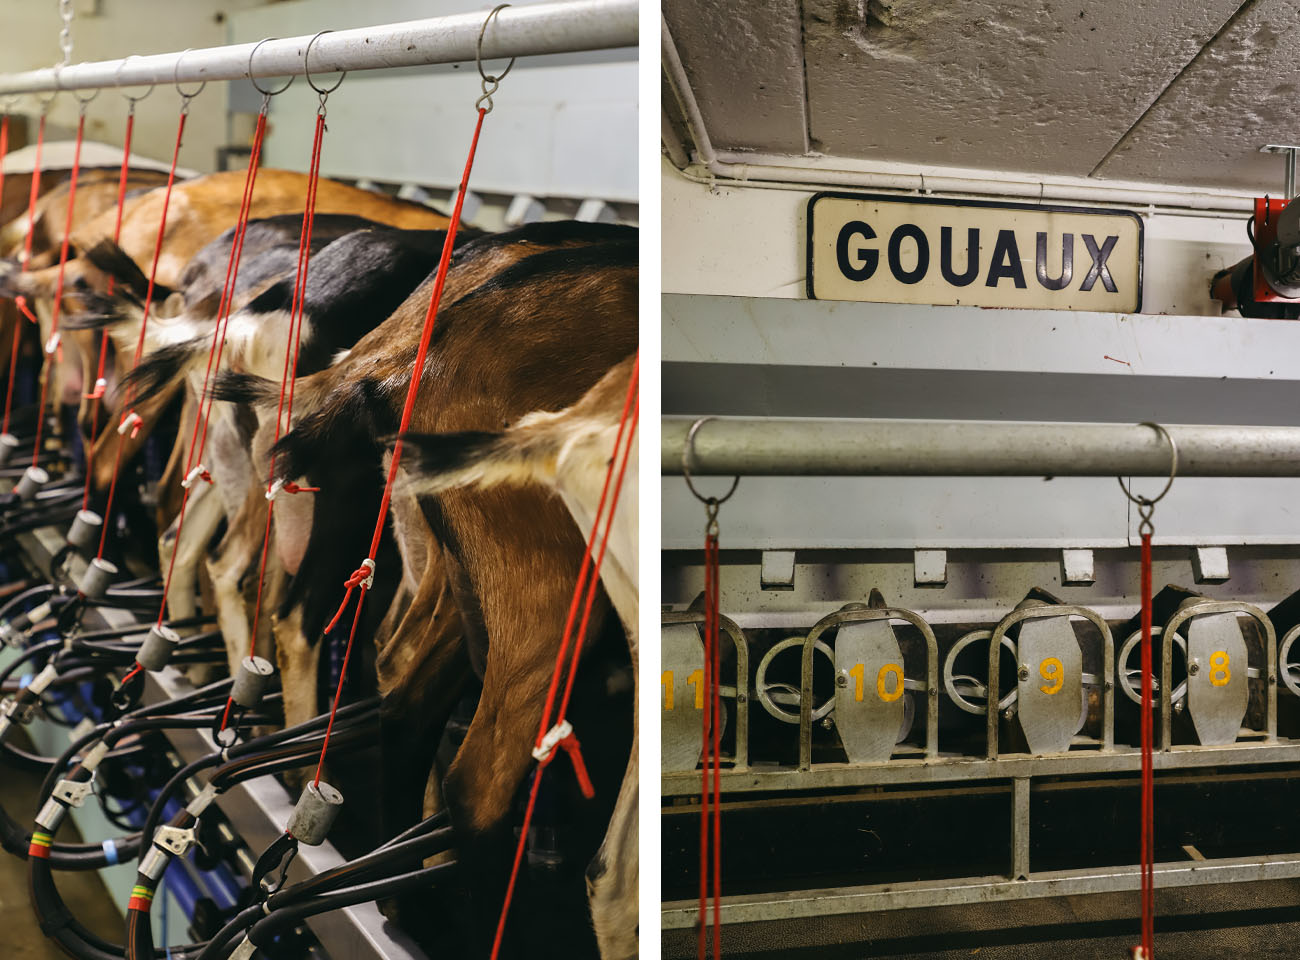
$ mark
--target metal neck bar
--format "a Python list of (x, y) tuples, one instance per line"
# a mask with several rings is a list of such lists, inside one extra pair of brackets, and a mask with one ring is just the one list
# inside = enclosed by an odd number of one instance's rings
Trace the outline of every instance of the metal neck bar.
[[(565, 0), (503, 8), (484, 32), (482, 59), (488, 60), (636, 46), (638, 39), (638, 0)], [(325, 33), (311, 47), (312, 74), (474, 61), (478, 37), (487, 12), (476, 12)], [(250, 77), (249, 58), (256, 43), (243, 44), (72, 65), (57, 71), (51, 68), (0, 76), (0, 96), (110, 87), (230, 80)], [(311, 35), (267, 41), (257, 51), (250, 76), (260, 78), (303, 73), (304, 57)]]
[[(691, 474), (721, 476), (1169, 476), (1170, 447), (1152, 428), (1138, 424), (1101, 424), (899, 420), (719, 419), (707, 421), (696, 433)], [(1178, 476), (1259, 477), (1300, 477), (1300, 427), (1168, 426), (1179, 453)], [(661, 472), (666, 475), (682, 473), (682, 454), (693, 419), (665, 418), (662, 425)]]

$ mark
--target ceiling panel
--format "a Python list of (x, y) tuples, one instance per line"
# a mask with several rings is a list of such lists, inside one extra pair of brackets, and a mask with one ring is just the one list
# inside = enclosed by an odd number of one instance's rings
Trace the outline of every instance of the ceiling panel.
[(1104, 177), (1281, 191), (1284, 171), (1280, 157), (1257, 152), (1266, 143), (1300, 143), (1300, 80), (1295, 65), (1300, 62), (1300, 12), (1294, 3), (1272, 0), (1250, 4), (1170, 87), (1097, 173)]
[(828, 155), (1087, 176), (1237, 9), (1242, 0), (1134, 2), (1122, 0), (804, 0), (804, 40), (812, 147)]
[(807, 148), (803, 63), (798, 3), (793, 0), (747, 0), (741, 4), (724, 0), (664, 0), (664, 14), (697, 99), (714, 147), (722, 149), (747, 149), (769, 152), (803, 154)]

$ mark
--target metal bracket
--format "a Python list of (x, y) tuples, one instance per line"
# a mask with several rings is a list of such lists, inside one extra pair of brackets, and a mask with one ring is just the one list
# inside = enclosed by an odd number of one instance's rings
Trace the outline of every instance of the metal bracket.
[(196, 842), (196, 831), (194, 827), (182, 828), (170, 825), (163, 825), (158, 828), (153, 839), (153, 845), (177, 857), (185, 856)]
[(74, 781), (67, 779), (62, 779), (57, 784), (52, 792), (51, 796), (69, 807), (81, 807), (86, 797), (93, 791), (93, 780), (81, 781)]
[(16, 697), (10, 697), (0, 703), (0, 717), (14, 723), (26, 725), (30, 722), (34, 714), (36, 701), (24, 707), (20, 706)]
[(1267, 144), (1259, 148), (1259, 152), (1264, 153), (1280, 154), (1284, 156), (1286, 164), (1285, 170), (1284, 189), (1285, 198), (1289, 200), (1296, 196), (1296, 181), (1297, 151), (1300, 151), (1300, 145), (1280, 144)]

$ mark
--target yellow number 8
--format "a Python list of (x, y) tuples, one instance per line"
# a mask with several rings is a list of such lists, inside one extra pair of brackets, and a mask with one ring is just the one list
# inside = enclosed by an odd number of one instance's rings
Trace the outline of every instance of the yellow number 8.
[(1210, 662), (1211, 668), (1209, 682), (1216, 687), (1227, 685), (1231, 679), (1231, 673), (1229, 667), (1230, 659), (1228, 654), (1224, 651), (1216, 651), (1211, 655)]
[(1063, 663), (1057, 658), (1051, 657), (1042, 661), (1040, 665), (1040, 674), (1043, 679), (1049, 681), (1048, 685), (1040, 686), (1040, 690), (1049, 695), (1054, 695), (1061, 689), (1064, 683), (1064, 676)]

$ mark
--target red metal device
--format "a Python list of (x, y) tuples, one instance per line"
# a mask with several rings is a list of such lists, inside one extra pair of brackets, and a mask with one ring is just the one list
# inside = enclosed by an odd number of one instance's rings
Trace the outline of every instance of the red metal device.
[(1253, 288), (1255, 302), (1300, 302), (1300, 298), (1287, 297), (1277, 292), (1268, 282), (1264, 275), (1261, 265), (1261, 258), (1268, 255), (1269, 250), (1276, 240), (1278, 218), (1289, 202), (1286, 198), (1276, 199), (1265, 197), (1256, 199), (1254, 205), (1254, 242), (1255, 252), (1253, 270)]

